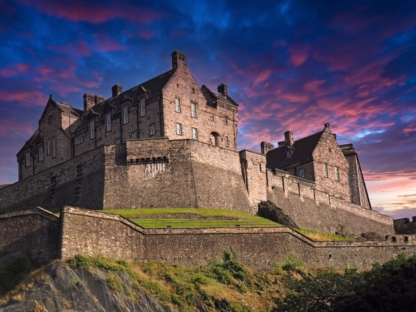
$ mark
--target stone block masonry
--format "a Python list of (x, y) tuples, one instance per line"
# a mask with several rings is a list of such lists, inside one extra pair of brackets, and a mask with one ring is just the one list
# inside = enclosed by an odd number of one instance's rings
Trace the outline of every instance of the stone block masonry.
[(374, 232), (380, 235), (394, 234), (393, 220), (391, 217), (382, 215), (375, 211), (364, 209), (360, 206), (355, 205), (344, 200), (316, 190), (313, 182), (289, 175), (287, 172), (275, 169), (274, 172), (267, 171), (269, 185), (267, 198), (274, 203), (299, 226), (324, 232), (360, 235), (365, 232)]
[(61, 256), (64, 260), (77, 254), (93, 255), (99, 253), (107, 257), (113, 257), (139, 261), (158, 261), (186, 266), (192, 266), (206, 264), (215, 257), (221, 256), (223, 251), (231, 247), (239, 254), (241, 262), (253, 268), (260, 270), (270, 270), (274, 261), (284, 261), (290, 255), (298, 257), (310, 268), (322, 268), (331, 267), (339, 269), (352, 266), (362, 269), (369, 269), (374, 262), (386, 262), (392, 257), (402, 252), (411, 255), (416, 251), (416, 237), (411, 235), (405, 236), (396, 235), (383, 241), (361, 242), (315, 242), (300, 234), (288, 228), (283, 227), (271, 228), (227, 228), (185, 229), (145, 229), (119, 216), (110, 215), (95, 211), (89, 211), (72, 207), (65, 207), (62, 213), (62, 229)]
[(30, 209), (10, 212), (0, 214), (0, 257), (17, 252), (22, 252), (27, 254), (35, 264), (42, 264), (59, 257), (59, 218), (53, 214), (41, 208)]

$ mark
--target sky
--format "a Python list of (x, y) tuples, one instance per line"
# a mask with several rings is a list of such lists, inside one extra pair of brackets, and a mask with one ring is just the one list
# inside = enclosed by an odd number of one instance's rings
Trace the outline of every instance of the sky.
[(125, 90), (171, 69), (171, 54), (175, 49), (186, 53), (188, 66), (201, 87), (203, 83), (214, 91), (220, 83), (227, 83), (229, 95), (239, 104), (239, 126), (238, 147), (259, 151), (260, 141), (281, 142), (285, 130), (292, 130), (296, 139), (320, 131), (328, 121), (340, 144), (353, 143), (358, 153), (373, 209), (396, 218), (416, 216), (416, 1), (329, 1), (320, 0), (248, 1), (200, 1), (196, 0), (158, 1), (108, 1), (0, 0), (0, 184), (14, 183), (18, 177), (16, 154), (37, 128), (39, 119), (51, 93), (58, 102), (64, 101), (77, 108), (83, 108), (82, 95), (87, 92), (110, 97), (112, 85), (119, 83)]

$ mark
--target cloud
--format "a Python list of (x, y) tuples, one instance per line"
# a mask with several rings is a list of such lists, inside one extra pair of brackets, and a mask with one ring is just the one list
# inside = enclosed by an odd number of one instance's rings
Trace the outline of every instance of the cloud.
[(116, 19), (123, 19), (131, 23), (143, 23), (147, 24), (161, 20), (169, 14), (166, 12), (150, 8), (121, 5), (120, 3), (108, 4), (93, 3), (85, 1), (77, 1), (76, 3), (68, 2), (61, 2), (57, 3), (51, 0), (38, 1), (20, 0), (20, 2), (33, 7), (41, 13), (51, 15), (72, 22), (85, 22), (93, 24), (99, 24)]

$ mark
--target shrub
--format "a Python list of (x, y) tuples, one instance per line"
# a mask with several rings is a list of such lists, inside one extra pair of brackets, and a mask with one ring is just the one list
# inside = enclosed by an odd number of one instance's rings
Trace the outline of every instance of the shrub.
[(282, 265), (282, 268), (287, 271), (292, 270), (296, 268), (302, 267), (304, 265), (301, 259), (295, 256), (289, 255)]

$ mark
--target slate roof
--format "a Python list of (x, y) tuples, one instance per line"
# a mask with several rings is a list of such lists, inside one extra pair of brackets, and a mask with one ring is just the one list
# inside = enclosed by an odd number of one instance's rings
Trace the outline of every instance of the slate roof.
[(234, 106), (238, 106), (238, 103), (233, 100), (229, 95), (225, 96), (222, 94), (211, 90), (207, 87), (204, 84), (201, 89), (208, 103), (209, 104), (210, 104), (214, 101), (220, 100), (221, 101), (230, 104)]
[(67, 115), (73, 116), (77, 118), (80, 118), (82, 115), (83, 111), (78, 109), (74, 108), (68, 104), (62, 102), (60, 103), (54, 102), (58, 105), (57, 106), (61, 111), (63, 113)]
[[(138, 97), (146, 93), (150, 96), (154, 96), (161, 93), (163, 88), (172, 76), (175, 71), (172, 69), (145, 82), (137, 85), (134, 87), (125, 91), (121, 92), (118, 96), (110, 98), (100, 103), (93, 106), (88, 112), (98, 115), (100, 119), (104, 118), (105, 109), (109, 107), (113, 107), (117, 113), (121, 110), (121, 104), (125, 102), (126, 100), (135, 103)], [(88, 126), (88, 121), (85, 117), (75, 131)]]
[(324, 131), (319, 132), (311, 135), (300, 139), (294, 142), (294, 151), (291, 157), (287, 159), (287, 149), (286, 145), (276, 148), (267, 152), (266, 157), (267, 168), (273, 169), (275, 168), (282, 169), (294, 164), (298, 163), (311, 157), (314, 150), (323, 132)]

